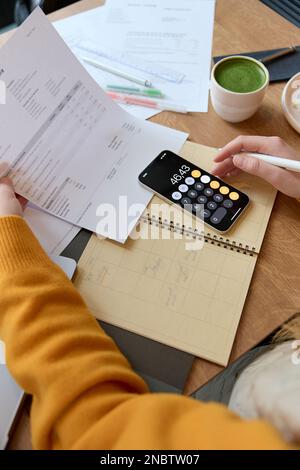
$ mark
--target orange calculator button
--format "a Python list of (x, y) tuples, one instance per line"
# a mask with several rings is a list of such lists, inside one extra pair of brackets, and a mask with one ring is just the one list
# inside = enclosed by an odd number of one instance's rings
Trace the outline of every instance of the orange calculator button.
[(229, 188), (225, 186), (222, 186), (219, 191), (220, 191), (221, 194), (226, 195), (229, 193)]
[(218, 181), (214, 180), (212, 182), (211, 180), (210, 187), (213, 189), (218, 189), (220, 187), (220, 183)]
[(199, 178), (201, 176), (201, 172), (198, 170), (193, 170), (191, 174), (191, 176), (195, 178)]
[(239, 198), (239, 194), (236, 192), (231, 192), (229, 195), (230, 199), (234, 201), (238, 200)]

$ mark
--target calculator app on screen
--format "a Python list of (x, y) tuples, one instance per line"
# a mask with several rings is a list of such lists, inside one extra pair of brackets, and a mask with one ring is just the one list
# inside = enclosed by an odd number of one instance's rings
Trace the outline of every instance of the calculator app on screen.
[(170, 151), (163, 151), (157, 156), (139, 176), (140, 183), (170, 202), (174, 203), (198, 217), (204, 220), (204, 222), (220, 232), (227, 232), (243, 212), (249, 203), (249, 197), (244, 193), (206, 171)]

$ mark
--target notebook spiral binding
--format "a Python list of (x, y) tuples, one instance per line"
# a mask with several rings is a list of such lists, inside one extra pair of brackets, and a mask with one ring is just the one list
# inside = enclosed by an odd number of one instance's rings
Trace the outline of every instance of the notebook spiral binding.
[(156, 218), (153, 214), (151, 217), (149, 213), (142, 215), (140, 220), (151, 225), (160, 226), (175, 233), (179, 233), (188, 237), (201, 240), (204, 239), (204, 243), (210, 243), (210, 244), (222, 247), (228, 250), (237, 252), (245, 255), (252, 256), (256, 255), (256, 251), (255, 247), (250, 247), (250, 246), (241, 244), (218, 235), (203, 231), (199, 232), (198, 230), (191, 227), (187, 227), (178, 223), (174, 224), (173, 220), (169, 221), (166, 219), (163, 220), (161, 217)]

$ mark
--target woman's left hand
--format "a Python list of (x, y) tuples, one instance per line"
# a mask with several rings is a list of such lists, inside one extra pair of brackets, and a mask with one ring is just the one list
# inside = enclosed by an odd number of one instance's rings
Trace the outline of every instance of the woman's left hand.
[(9, 178), (5, 177), (0, 180), (0, 217), (12, 215), (23, 216), (23, 211), (26, 205), (27, 201), (25, 198), (16, 195), (13, 186), (12, 182)]

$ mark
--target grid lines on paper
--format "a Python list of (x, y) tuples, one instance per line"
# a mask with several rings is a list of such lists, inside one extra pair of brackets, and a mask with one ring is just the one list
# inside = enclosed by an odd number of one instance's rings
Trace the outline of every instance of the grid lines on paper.
[[(146, 239), (130, 240), (123, 246), (110, 241), (92, 238), (79, 264), (79, 274), (76, 284), (92, 311), (99, 319), (116, 325), (197, 355), (203, 355), (216, 360), (224, 354), (228, 355), (228, 335), (232, 337), (232, 329), (236, 315), (240, 315), (239, 300), (247, 291), (248, 286), (249, 268), (253, 263), (251, 257), (209, 244), (204, 244), (203, 249), (196, 251), (186, 251), (186, 243), (192, 243), (189, 239), (177, 239), (161, 240), (162, 232), (170, 234), (165, 228), (151, 226), (159, 239)], [(142, 225), (146, 231), (150, 228), (146, 225)]]

